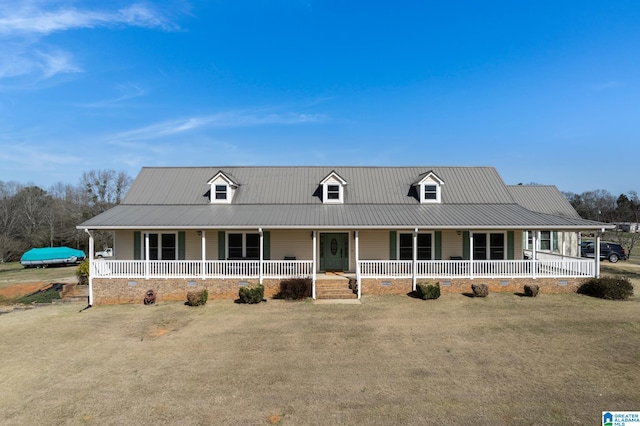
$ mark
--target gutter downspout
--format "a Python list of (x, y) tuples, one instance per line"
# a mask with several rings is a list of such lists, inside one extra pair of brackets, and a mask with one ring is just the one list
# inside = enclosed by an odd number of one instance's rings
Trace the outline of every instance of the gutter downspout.
[(85, 228), (85, 232), (89, 235), (89, 272), (88, 283), (89, 289), (88, 304), (87, 308), (92, 307), (93, 303), (93, 286), (94, 264), (94, 240), (93, 236), (89, 230)]

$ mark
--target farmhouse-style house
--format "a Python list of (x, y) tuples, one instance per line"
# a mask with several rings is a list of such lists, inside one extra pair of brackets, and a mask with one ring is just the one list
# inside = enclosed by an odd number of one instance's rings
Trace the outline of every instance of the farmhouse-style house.
[[(493, 167), (163, 167), (142, 169), (121, 204), (79, 225), (89, 234), (90, 258), (90, 304), (142, 302), (146, 291), (155, 290), (160, 300), (185, 300), (186, 292), (206, 288), (213, 298), (236, 298), (239, 286), (262, 282), (266, 295), (275, 295), (283, 278), (311, 278), (313, 298), (359, 297), (363, 294), (411, 292), (419, 281), (439, 281), (443, 291), (467, 292), (474, 281), (488, 284), (495, 291), (521, 291), (523, 284), (535, 282), (546, 292), (573, 291), (584, 278), (599, 275), (599, 259), (579, 258), (580, 231), (597, 232), (611, 225), (582, 219), (554, 186), (507, 186)], [(93, 231), (114, 232), (114, 258), (94, 259)]]

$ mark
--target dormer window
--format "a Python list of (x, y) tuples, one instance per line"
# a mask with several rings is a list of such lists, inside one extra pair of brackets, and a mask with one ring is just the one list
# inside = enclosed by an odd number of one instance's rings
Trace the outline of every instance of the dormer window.
[(327, 185), (327, 200), (339, 200), (340, 198), (340, 186), (338, 185)]
[(424, 200), (437, 200), (438, 198), (438, 189), (437, 185), (424, 185)]
[(436, 174), (431, 171), (427, 172), (427, 173), (420, 175), (419, 179), (412, 184), (416, 187), (420, 203), (441, 203), (441, 194), (444, 183)]
[(335, 171), (333, 171), (321, 181), (320, 184), (322, 188), (322, 199), (323, 203), (328, 204), (333, 203), (340, 204), (344, 203), (344, 189), (347, 183), (344, 179), (339, 176)]
[(210, 186), (210, 202), (213, 204), (230, 204), (233, 200), (234, 195), (239, 185), (227, 174), (220, 171), (212, 178), (207, 182)]
[(215, 199), (218, 200), (227, 200), (227, 192), (228, 186), (226, 185), (215, 185)]

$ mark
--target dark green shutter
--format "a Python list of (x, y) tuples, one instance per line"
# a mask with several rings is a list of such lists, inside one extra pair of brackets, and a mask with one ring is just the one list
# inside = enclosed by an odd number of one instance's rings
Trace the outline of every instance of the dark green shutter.
[(225, 239), (225, 232), (223, 231), (219, 231), (218, 234), (218, 259), (221, 260), (226, 260)]
[(141, 255), (141, 232), (136, 230), (133, 234), (134, 245), (133, 250), (133, 254), (134, 260), (141, 260), (142, 256)]
[(397, 251), (396, 247), (397, 241), (397, 232), (395, 231), (390, 231), (389, 236), (390, 234), (390, 250), (389, 259), (392, 260), (396, 260), (397, 258)]
[(470, 258), (470, 236), (469, 231), (463, 231), (462, 236), (463, 242), (462, 240), (463, 255), (463, 259), (465, 260), (469, 260)]
[(266, 260), (270, 260), (270, 231), (263, 231), (263, 259)]
[(183, 231), (179, 231), (178, 234), (178, 260), (185, 260), (185, 232)]
[(556, 231), (552, 231), (552, 248), (551, 246), (552, 251), (554, 251), (558, 250), (558, 232)]
[(507, 259), (509, 260), (513, 260), (514, 258), (514, 231), (508, 231), (507, 234)]
[(435, 260), (442, 260), (442, 232), (440, 231), (436, 231), (435, 234)]

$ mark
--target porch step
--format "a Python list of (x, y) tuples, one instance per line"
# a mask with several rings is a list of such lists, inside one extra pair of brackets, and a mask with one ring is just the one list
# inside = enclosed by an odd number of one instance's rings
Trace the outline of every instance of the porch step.
[(79, 285), (76, 283), (69, 283), (64, 285), (63, 289), (60, 293), (61, 300), (70, 301), (77, 301), (82, 300), (86, 301), (88, 297), (89, 293), (88, 289), (88, 285)]
[(316, 299), (357, 299), (357, 295), (349, 285), (350, 282), (348, 278), (341, 278), (334, 280), (316, 280)]

